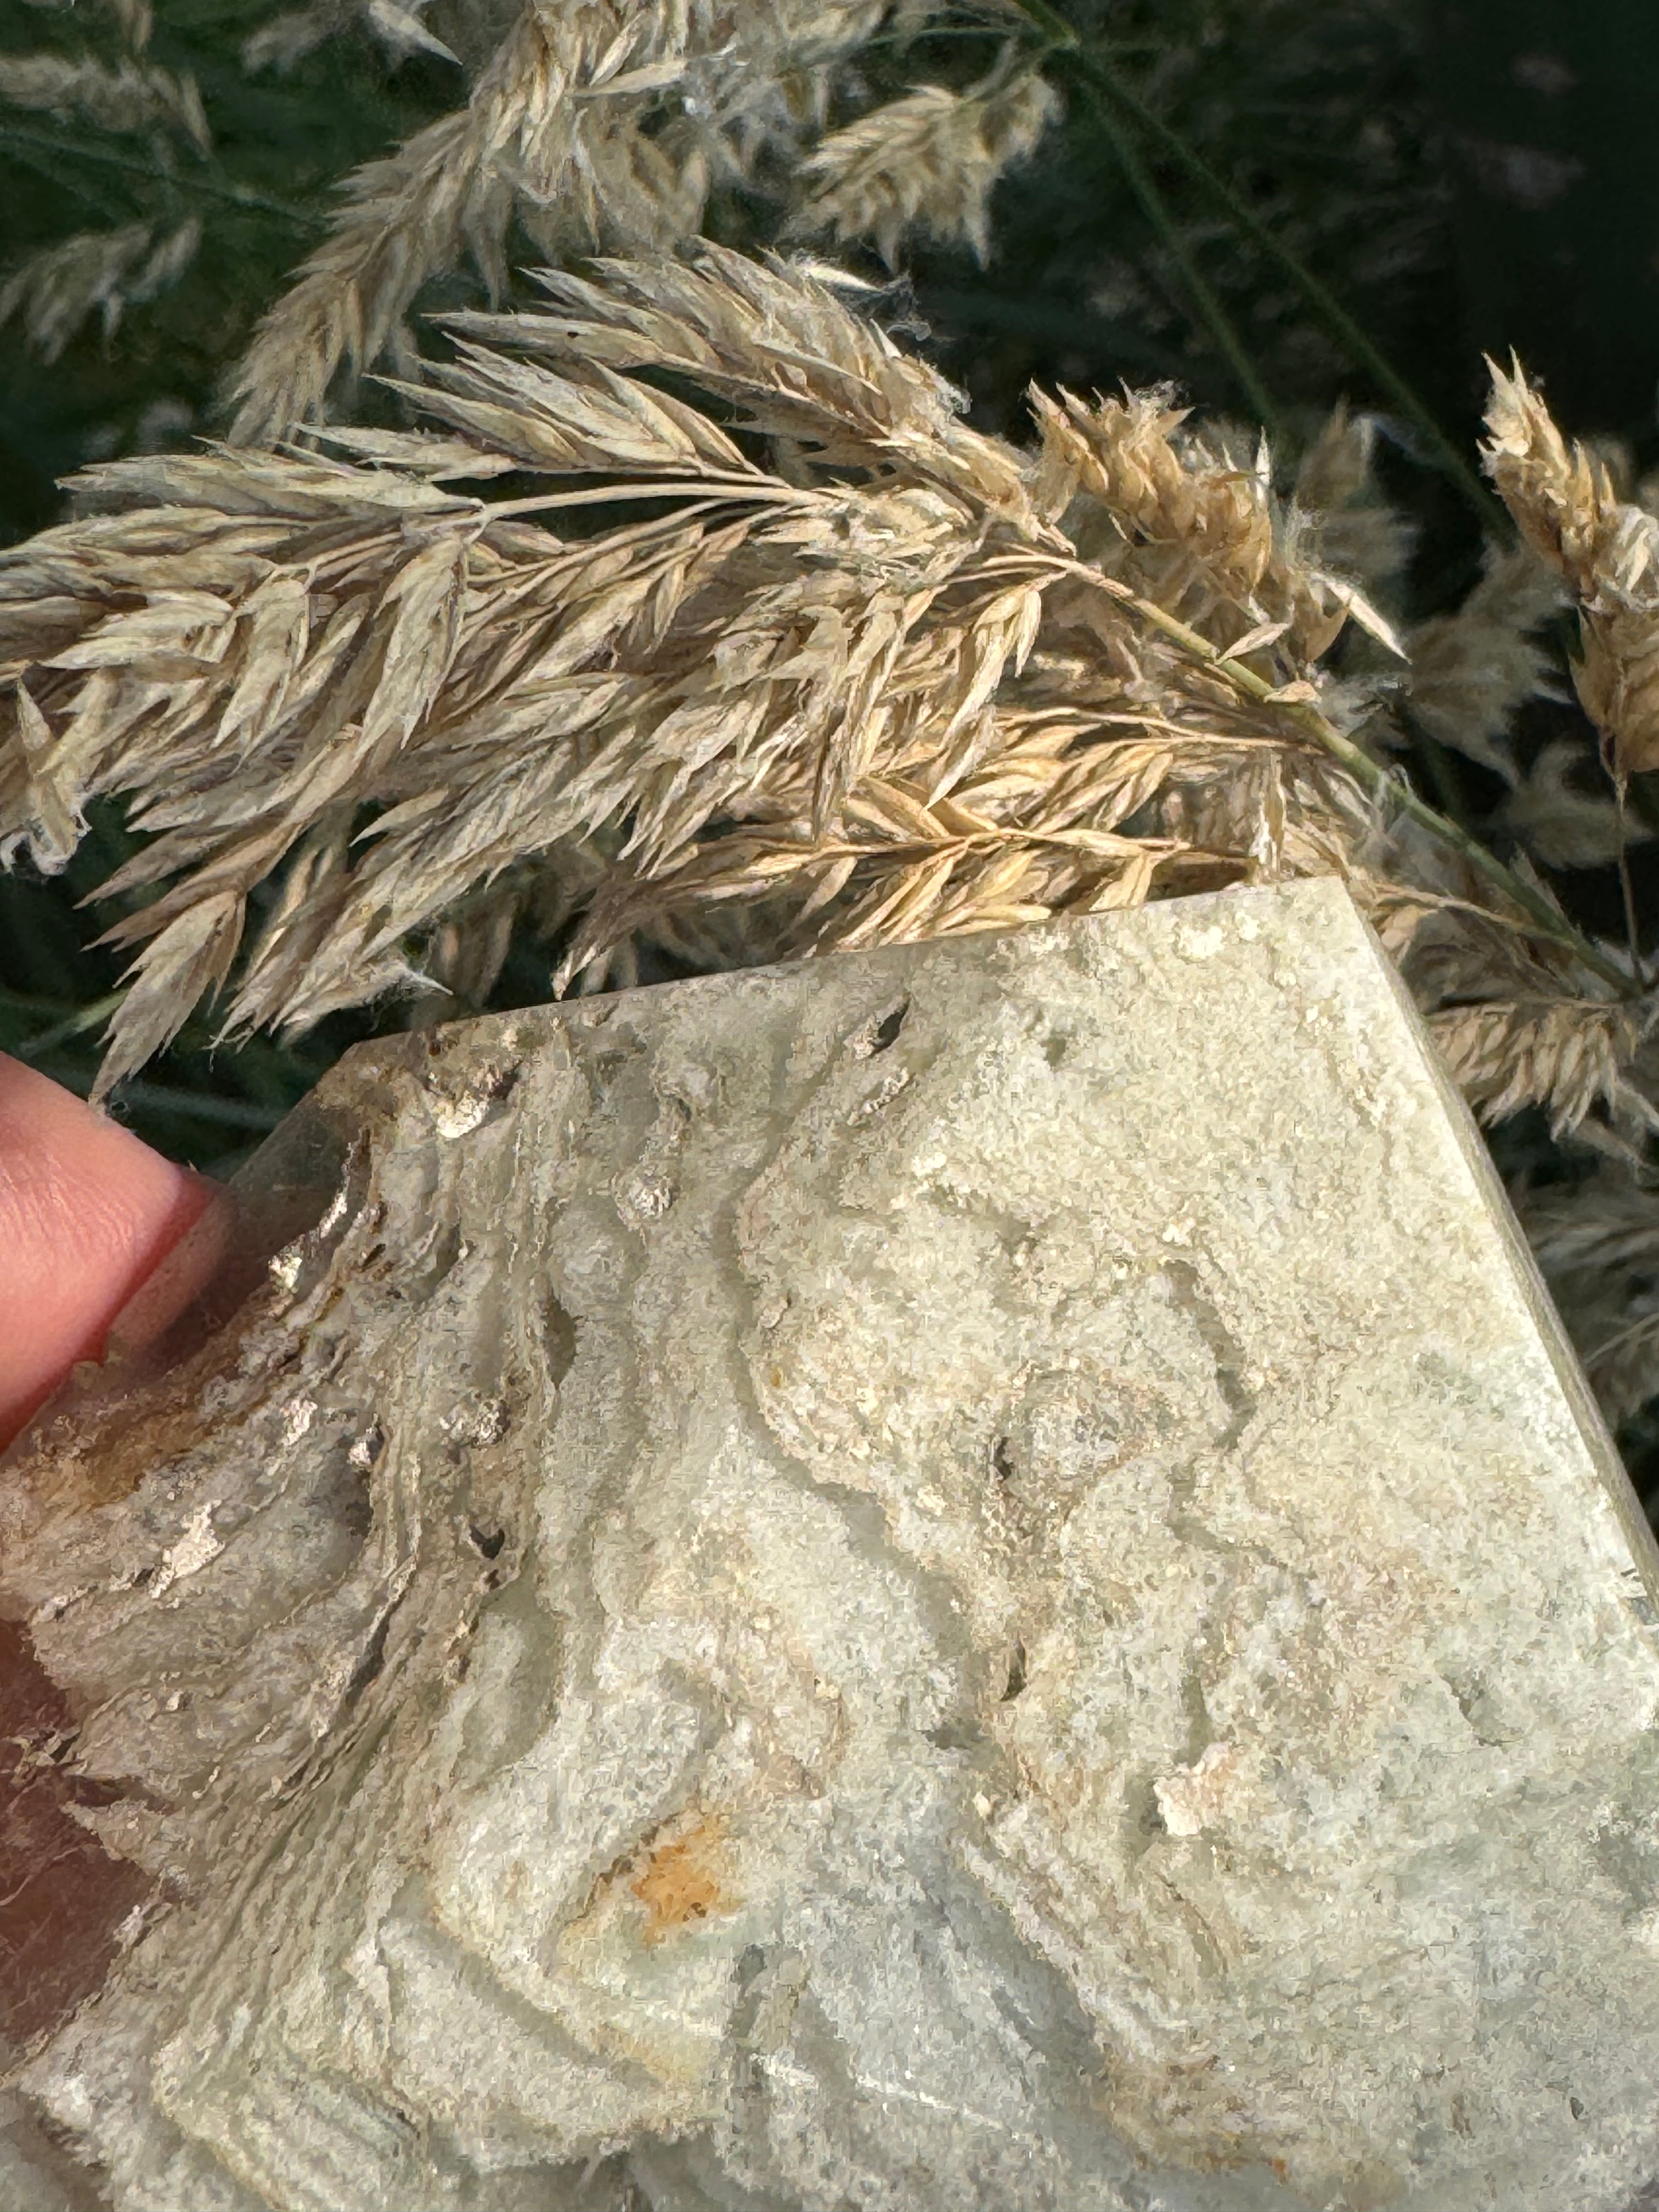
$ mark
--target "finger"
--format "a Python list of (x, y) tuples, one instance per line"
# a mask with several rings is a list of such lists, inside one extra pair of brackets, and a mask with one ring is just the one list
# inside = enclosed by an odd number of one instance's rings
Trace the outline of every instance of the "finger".
[(78, 1360), (99, 1357), (113, 1317), (210, 1202), (211, 1186), (165, 1158), (79, 1098), (16, 1060), (0, 1054), (0, 1446), (10, 1438)]

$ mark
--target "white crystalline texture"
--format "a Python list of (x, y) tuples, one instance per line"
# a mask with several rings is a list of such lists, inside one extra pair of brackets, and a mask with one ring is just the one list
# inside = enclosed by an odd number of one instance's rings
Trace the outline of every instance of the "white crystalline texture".
[(8, 1476), (0, 1597), (78, 1717), (79, 1819), (149, 1881), (99, 1992), (17, 2055), (0, 2189), (136, 2212), (1635, 2212), (1659, 2203), (1659, 1683), (1652, 1549), (1468, 1124), (1344, 892), (1320, 884), (707, 980), (482, 1022), (352, 1054), (244, 1175), (251, 1223), (309, 1185), (311, 1229), (256, 1253), (258, 1279), (168, 1370), (49, 1419)]

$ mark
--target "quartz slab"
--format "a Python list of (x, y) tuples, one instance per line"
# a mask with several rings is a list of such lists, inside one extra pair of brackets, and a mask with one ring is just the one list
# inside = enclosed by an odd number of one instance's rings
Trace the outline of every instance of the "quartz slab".
[(243, 1173), (241, 1251), (166, 1352), (63, 1403), (15, 1452), (0, 1495), (0, 1612), (26, 1628), (46, 1722), (17, 1736), (20, 1775), (56, 1777), (60, 1826), (86, 1847), (75, 1987), (13, 1975), (0, 2200), (161, 2212), (1636, 2212), (1659, 2201), (1659, 1674), (1654, 1548), (1463, 1110), (1347, 895), (1325, 882), (696, 981), (479, 1022), (352, 1052)]

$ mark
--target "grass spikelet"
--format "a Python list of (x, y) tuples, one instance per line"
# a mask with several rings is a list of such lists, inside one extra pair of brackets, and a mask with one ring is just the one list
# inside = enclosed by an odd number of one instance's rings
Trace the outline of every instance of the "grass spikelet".
[(1414, 526), (1382, 496), (1372, 471), (1377, 427), (1374, 416), (1354, 413), (1343, 402), (1334, 409), (1302, 457), (1294, 481), (1292, 497), (1296, 508), (1316, 520), (1320, 562), (1335, 574), (1353, 579), (1370, 594), (1382, 595), (1397, 585), (1410, 559), (1415, 536)]
[[(410, 392), (437, 431), (324, 433), (335, 458), (231, 449), (106, 464), (78, 481), (82, 517), (0, 559), (13, 713), (0, 834), (58, 866), (93, 797), (122, 793), (146, 842), (105, 890), (142, 896), (112, 934), (143, 951), (112, 1038), (106, 1085), (160, 1043), (205, 990), (227, 988), (226, 1024), (302, 1024), (379, 992), (488, 973), (515, 884), (564, 872), (587, 903), (560, 975), (594, 974), (636, 930), (694, 937), (726, 909), (765, 909), (775, 951), (996, 928), (1255, 872), (1270, 811), (1275, 868), (1340, 866), (1370, 817), (1297, 718), (1318, 675), (1282, 622), (1230, 624), (1227, 652), (1205, 646), (1081, 553), (1042, 512), (1037, 487), (1049, 465), (968, 428), (951, 390), (809, 273), (705, 246), (692, 258), (605, 264), (593, 280), (550, 275), (545, 313), (459, 319), (459, 357)], [(641, 518), (566, 540), (559, 515), (595, 499)], [(666, 370), (739, 417), (737, 432), (640, 377)], [(233, 968), (250, 893), (274, 873), (281, 888), (239, 970)], [(446, 487), (511, 471), (544, 487), (497, 501)], [(1243, 510), (1265, 573), (1285, 563), (1253, 488)], [(793, 441), (788, 480), (756, 458), (755, 433)], [(1236, 496), (1194, 447), (1198, 505)]]
[(600, 264), (594, 280), (544, 271), (539, 279), (555, 312), (526, 318), (460, 314), (447, 319), (455, 331), (562, 360), (598, 363), (626, 372), (648, 368), (671, 370), (742, 408), (752, 428), (811, 447), (823, 468), (866, 471), (899, 482), (926, 480), (979, 507), (1004, 512), (1026, 524), (1034, 520), (1025, 467), (1006, 446), (962, 424), (963, 398), (934, 369), (899, 349), (888, 337), (811, 272), (702, 243), (688, 259)]
[[(1307, 557), (1317, 534), (1273, 498), (1267, 470), (1187, 433), (1163, 395), (1035, 402), (1040, 444), (1025, 453), (964, 424), (957, 393), (810, 270), (702, 244), (690, 256), (601, 262), (590, 277), (547, 271), (538, 313), (452, 317), (455, 357), (402, 388), (431, 428), (319, 431), (308, 449), (222, 448), (106, 463), (75, 481), (79, 517), (0, 558), (0, 855), (23, 846), (46, 870), (64, 866), (95, 799), (121, 796), (143, 842), (102, 889), (125, 906), (108, 938), (136, 953), (100, 1083), (106, 1089), (171, 1036), (204, 994), (219, 993), (222, 1032), (305, 1024), (383, 993), (487, 990), (515, 915), (531, 911), (563, 934), (556, 989), (628, 974), (640, 940), (738, 958), (989, 930), (1242, 880), (1343, 872), (1362, 895), (1410, 860), (1377, 805), (1386, 780), (1346, 729), (1356, 695), (1328, 678), (1322, 658), (1352, 614), (1386, 630), (1354, 591)], [(1621, 1073), (1642, 1029), (1630, 1008), (1588, 998), (1590, 975), (1623, 975), (1519, 878), (1479, 926), (1478, 877), (1446, 864), (1417, 908), (1464, 949), (1423, 986), (1473, 1096), (1493, 1114), (1542, 1098), (1565, 1130), (1595, 1109), (1630, 1114)], [(252, 944), (241, 945), (254, 891), (270, 880)]]
[(867, 113), (823, 140), (803, 167), (809, 193), (789, 225), (799, 236), (827, 233), (841, 242), (872, 241), (890, 267), (896, 266), (900, 240), (908, 230), (918, 229), (941, 241), (967, 243), (982, 264), (989, 250), (988, 207), (991, 193), (1004, 172), (1034, 149), (1058, 112), (1059, 98), (1042, 78), (1028, 70), (1005, 70), (960, 95), (941, 86), (923, 86)]
[(1488, 545), (1482, 577), (1454, 612), (1430, 618), (1413, 628), (1409, 639), (1411, 665), (1409, 706), (1413, 719), (1437, 742), (1462, 752), (1514, 783), (1517, 774), (1510, 747), (1510, 732), (1516, 712), (1530, 697), (1555, 696), (1557, 664), (1536, 633), (1565, 601), (1559, 574), (1528, 544), (1506, 550)]
[(1617, 862), (1628, 848), (1650, 840), (1654, 832), (1607, 796), (1604, 781), (1600, 792), (1586, 792), (1571, 780), (1575, 771), (1588, 766), (1599, 779), (1591, 744), (1560, 739), (1547, 745), (1499, 809), (1498, 819), (1542, 865), (1553, 869), (1601, 867)]
[(1448, 1066), (1475, 1109), (1487, 1121), (1498, 1121), (1531, 1104), (1545, 1108), (1556, 1137), (1577, 1131), (1598, 1105), (1650, 1129), (1659, 1128), (1659, 1115), (1626, 1080), (1625, 1073), (1644, 1037), (1643, 1020), (1629, 1006), (1555, 996), (1532, 1000), (1499, 1000), (1448, 1009), (1431, 1018), (1431, 1028)]
[(1659, 520), (1618, 497), (1607, 467), (1579, 445), (1568, 448), (1542, 400), (1517, 366), (1510, 376), (1492, 364), (1486, 459), (1493, 481), (1526, 539), (1565, 579), (1578, 607), (1583, 655), (1573, 673), (1582, 702), (1601, 733), (1608, 769), (1620, 780), (1659, 765)]
[(423, 19), (428, 0), (317, 0), (317, 4), (275, 16), (244, 40), (240, 53), (243, 67), (252, 74), (268, 69), (284, 74), (315, 49), (350, 26), (357, 27), (376, 43), (393, 65), (422, 52), (459, 66), (459, 56), (428, 28)]
[(47, 362), (55, 361), (94, 313), (100, 316), (105, 337), (112, 335), (127, 306), (148, 301), (176, 282), (194, 258), (201, 240), (201, 224), (192, 217), (157, 242), (149, 224), (128, 225), (114, 231), (77, 234), (21, 263), (0, 288), (0, 325), (15, 318), (21, 321), (32, 342)]
[(1173, 406), (1167, 391), (1155, 390), (1088, 404), (1064, 391), (1056, 402), (1031, 394), (1042, 443), (1035, 491), (1042, 510), (1061, 515), (1082, 552), (1182, 617), (1227, 653), (1242, 657), (1284, 636), (1291, 657), (1303, 667), (1320, 661), (1352, 617), (1397, 656), (1404, 652), (1390, 625), (1354, 584), (1337, 577), (1312, 558), (1304, 516), (1273, 500), (1265, 440), (1249, 459), (1185, 432), (1186, 410)]
[(112, 69), (88, 55), (71, 57), (44, 52), (0, 55), (0, 100), (15, 106), (82, 118), (101, 129), (121, 133), (142, 131), (161, 122), (183, 132), (202, 153), (210, 149), (211, 134), (195, 79), (127, 59)]
[(1659, 1195), (1618, 1164), (1604, 1163), (1589, 1181), (1525, 1195), (1520, 1206), (1523, 1226), (1610, 1425), (1617, 1427), (1659, 1392)]
[(104, 0), (116, 21), (121, 39), (128, 52), (135, 55), (140, 54), (148, 47), (153, 27), (153, 8), (150, 0)]
[[(1407, 914), (1413, 895), (1403, 883), (1384, 895), (1382, 905), (1401, 905), (1382, 929), (1452, 1073), (1480, 1118), (1492, 1124), (1534, 1105), (1547, 1110), (1553, 1134), (1631, 1152), (1659, 1123), (1647, 1095), (1652, 1085), (1640, 1066), (1659, 1008), (1630, 976), (1627, 956), (1604, 960), (1606, 973), (1592, 973), (1540, 934), (1516, 928), (1497, 907), (1475, 905), (1454, 868), (1424, 867), (1419, 854), (1418, 878), (1438, 873), (1438, 890)], [(1522, 860), (1520, 872), (1543, 889)]]
[[(337, 374), (368, 365), (384, 352), (426, 278), (470, 255), (494, 289), (504, 279), (503, 240), (515, 212), (549, 256), (663, 248), (690, 236), (699, 226), (714, 170), (738, 174), (787, 113), (784, 80), (817, 70), (868, 36), (885, 10), (870, 0), (784, 0), (760, 11), (731, 0), (627, 6), (620, 0), (574, 0), (556, 10), (528, 6), (479, 77), (466, 108), (443, 118), (347, 181), (348, 206), (328, 238), (263, 322), (234, 375), (234, 441), (259, 443), (319, 417)], [(673, 96), (696, 74), (695, 115)]]
[[(1097, 503), (1123, 540), (1165, 555), (1166, 580), (1175, 581), (1182, 570), (1233, 604), (1249, 606), (1272, 560), (1273, 532), (1261, 476), (1226, 458), (1178, 447), (1176, 435), (1188, 417), (1166, 392), (1154, 391), (1089, 404), (1066, 392), (1055, 401), (1033, 395), (1043, 447), (1042, 498), (1048, 509), (1063, 516), (1079, 496)], [(1178, 581), (1175, 597), (1185, 597), (1185, 584)]]
[(283, 75), (337, 33), (342, 20), (339, 11), (324, 5), (281, 12), (245, 39), (239, 52), (243, 68), (252, 75), (269, 69)]

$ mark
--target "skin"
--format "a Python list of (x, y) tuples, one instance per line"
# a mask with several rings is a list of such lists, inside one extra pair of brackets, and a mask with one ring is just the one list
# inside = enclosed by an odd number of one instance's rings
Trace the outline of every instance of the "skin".
[[(78, 1361), (101, 1357), (112, 1323), (179, 1240), (213, 1204), (214, 1185), (168, 1161), (102, 1114), (21, 1062), (0, 1054), (0, 1448), (9, 1442)], [(201, 1270), (191, 1267), (190, 1282), (170, 1285), (165, 1305), (175, 1313), (198, 1285)]]
[[(136, 1347), (168, 1324), (212, 1272), (232, 1216), (216, 1186), (169, 1162), (101, 1113), (19, 1061), (0, 1054), (0, 1450), (80, 1360), (100, 1358), (112, 1330)], [(51, 2026), (99, 1986), (117, 1949), (117, 1929), (148, 1892), (148, 1877), (97, 1842), (76, 1820), (73, 1778), (40, 1759), (25, 1767), (17, 1754), (54, 1730), (73, 1727), (73, 1707), (36, 1658), (26, 1628), (0, 1619), (0, 2049)]]

